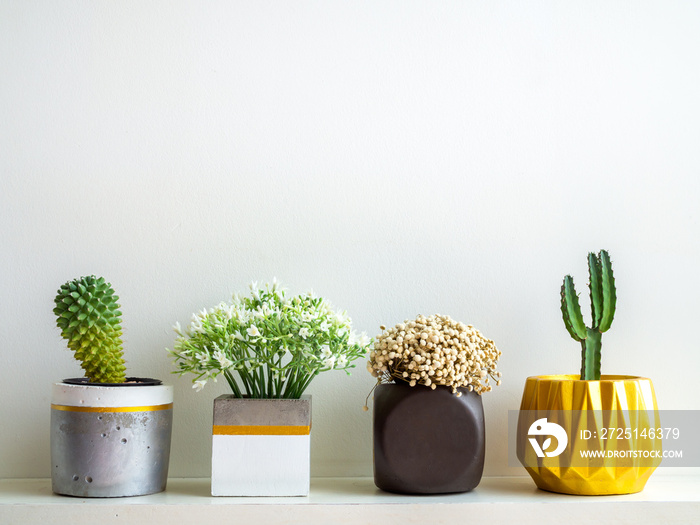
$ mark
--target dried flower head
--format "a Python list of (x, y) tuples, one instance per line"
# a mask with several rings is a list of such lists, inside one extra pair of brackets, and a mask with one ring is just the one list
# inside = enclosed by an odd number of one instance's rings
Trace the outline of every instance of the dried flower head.
[(436, 314), (428, 317), (420, 315), (413, 321), (406, 321), (388, 329), (382, 328), (383, 332), (377, 337), (367, 367), (369, 372), (381, 382), (404, 381), (413, 386), (420, 384), (434, 389), (439, 385), (451, 387), (454, 394), (461, 395), (457, 388), (464, 387), (479, 394), (492, 390), (491, 379), (499, 386), (501, 381), (501, 373), (496, 370), (497, 362), (501, 354), (492, 340), (486, 338), (473, 326), (457, 322), (447, 316)]

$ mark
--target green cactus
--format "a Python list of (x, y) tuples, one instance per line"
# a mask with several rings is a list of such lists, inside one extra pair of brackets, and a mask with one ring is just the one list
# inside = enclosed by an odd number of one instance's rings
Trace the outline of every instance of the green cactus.
[(68, 347), (74, 351), (75, 357), (80, 363), (89, 381), (97, 383), (125, 383), (125, 370), (121, 338), (122, 334), (119, 306), (110, 283), (106, 283), (103, 277), (88, 276), (65, 283), (58, 291), (55, 300), (56, 306), (53, 311), (57, 317), (57, 326), (62, 330), (62, 335), (68, 342)]
[(602, 333), (609, 329), (613, 320), (616, 304), (616, 292), (611, 262), (607, 251), (601, 250), (597, 256), (593, 253), (588, 253), (589, 280), (592, 320), (592, 327), (586, 327), (583, 320), (577, 294), (575, 290), (573, 279), (570, 275), (565, 276), (561, 291), (561, 309), (565, 325), (572, 338), (581, 343), (582, 353), (581, 380), (600, 380), (601, 342)]

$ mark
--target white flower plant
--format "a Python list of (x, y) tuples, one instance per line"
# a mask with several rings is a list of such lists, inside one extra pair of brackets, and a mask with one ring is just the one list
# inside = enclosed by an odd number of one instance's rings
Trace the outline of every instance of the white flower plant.
[(348, 374), (354, 360), (365, 356), (372, 342), (365, 333), (358, 335), (352, 329), (351, 320), (345, 312), (334, 311), (328, 302), (309, 293), (287, 299), (286, 292), (276, 281), (259, 288), (255, 282), (250, 285), (250, 298), (234, 295), (231, 303), (221, 303), (214, 308), (193, 314), (189, 327), (183, 329), (178, 321), (173, 327), (177, 335), (173, 350), (167, 350), (174, 358), (177, 368), (173, 373), (180, 375), (194, 373), (193, 388), (200, 392), (211, 378), (214, 382), (223, 373), (235, 397), (299, 399), (316, 375), (329, 370), (344, 370)]

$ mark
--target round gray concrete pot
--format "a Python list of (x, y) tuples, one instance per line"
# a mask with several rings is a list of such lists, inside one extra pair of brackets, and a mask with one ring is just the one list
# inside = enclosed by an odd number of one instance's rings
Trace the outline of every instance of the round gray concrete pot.
[(51, 411), (51, 451), (52, 491), (58, 494), (82, 497), (120, 497), (150, 494), (163, 491), (166, 486), (171, 442), (173, 389), (157, 380), (128, 378), (129, 383), (110, 385), (89, 383), (84, 379), (69, 379), (53, 385)]

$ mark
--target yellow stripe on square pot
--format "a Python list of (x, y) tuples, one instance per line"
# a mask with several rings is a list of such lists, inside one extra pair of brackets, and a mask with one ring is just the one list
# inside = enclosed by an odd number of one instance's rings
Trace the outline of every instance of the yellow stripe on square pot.
[(311, 396), (303, 396), (299, 399), (259, 399), (239, 398), (223, 394), (214, 400), (212, 456), (212, 483), (211, 488), (213, 496), (307, 496), (309, 491), (310, 470)]

